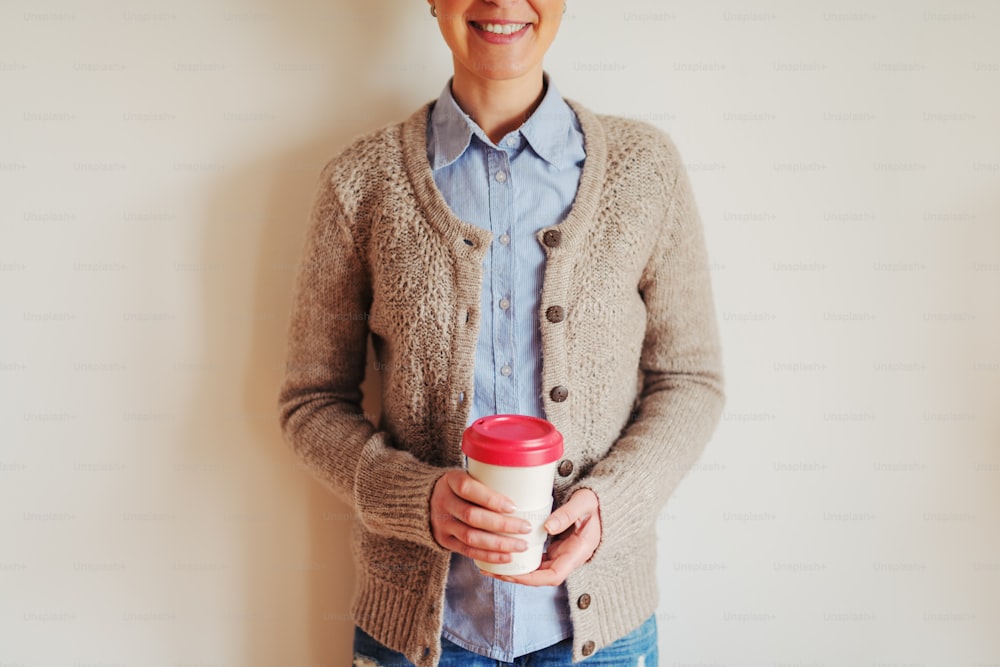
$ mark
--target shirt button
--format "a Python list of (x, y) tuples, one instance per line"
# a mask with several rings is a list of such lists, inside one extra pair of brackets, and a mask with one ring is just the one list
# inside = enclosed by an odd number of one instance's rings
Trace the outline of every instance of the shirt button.
[(503, 298), (499, 301), (499, 305), (501, 309), (506, 310), (510, 307), (510, 302), (507, 298)]
[(591, 596), (585, 593), (579, 597), (577, 603), (579, 608), (583, 610), (588, 609), (591, 604)]
[(550, 323), (558, 323), (564, 320), (564, 309), (559, 306), (550, 306), (546, 311), (546, 317)]
[(512, 369), (509, 365), (505, 364), (500, 370), (501, 374), (506, 377), (510, 376), (512, 373)]
[(502, 171), (501, 171), (497, 173), (495, 177), (498, 182), (502, 183), (506, 182), (507, 178), (507, 176), (506, 172)]
[(508, 234), (504, 233), (499, 238), (500, 243), (504, 245), (505, 245), (509, 244), (510, 240), (510, 236)]
[(593, 641), (588, 640), (581, 646), (581, 651), (584, 656), (589, 656), (594, 653), (596, 646)]
[(507, 146), (512, 147), (513, 147), (517, 145), (517, 140), (515, 137), (511, 137), (506, 140), (506, 142)]
[(568, 389), (565, 387), (560, 385), (555, 387), (550, 391), (550, 395), (551, 399), (555, 402), (561, 402), (565, 401), (568, 396)]
[(558, 230), (548, 230), (543, 235), (543, 241), (545, 245), (551, 248), (559, 247), (561, 240), (561, 232)]
[(561, 461), (558, 467), (558, 471), (559, 475), (563, 477), (567, 477), (571, 475), (574, 469), (574, 463), (570, 460), (566, 459)]

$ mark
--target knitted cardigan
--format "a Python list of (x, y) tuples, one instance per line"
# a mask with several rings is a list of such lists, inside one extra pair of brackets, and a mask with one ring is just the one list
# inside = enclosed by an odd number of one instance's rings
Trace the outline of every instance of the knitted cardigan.
[[(460, 443), (471, 404), (483, 261), (494, 234), (455, 217), (435, 185), (425, 149), (430, 102), (404, 121), (358, 139), (323, 167), (297, 274), (290, 317), (286, 370), (277, 400), (284, 439), (319, 480), (354, 509), (352, 545), (357, 581), (351, 609), (358, 626), (420, 667), (438, 665), (449, 553), (432, 538), (428, 503), (434, 484), (447, 468), (462, 466)], [(543, 364), (540, 392), (547, 417), (564, 436), (566, 461), (553, 486), (557, 506), (579, 488), (591, 488), (599, 499), (603, 538), (591, 560), (567, 578), (575, 663), (635, 629), (657, 609), (656, 523), (663, 506), (713, 434), (724, 404), (720, 347), (701, 223), (682, 158), (669, 136), (648, 123), (597, 114), (567, 99), (580, 121), (587, 153), (576, 198), (566, 219), (535, 234), (547, 257), (538, 316)], [(362, 413), (361, 402), (369, 334), (382, 376), (382, 414), (377, 427)]]

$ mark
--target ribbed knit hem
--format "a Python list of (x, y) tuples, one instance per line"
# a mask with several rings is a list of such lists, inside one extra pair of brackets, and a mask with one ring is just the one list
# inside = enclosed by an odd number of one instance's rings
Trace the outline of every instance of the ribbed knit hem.
[[(571, 617), (573, 625), (573, 662), (587, 659), (583, 652), (583, 647), (593, 641), (594, 656), (599, 650), (635, 630), (655, 612), (658, 604), (658, 593), (656, 565), (655, 535), (651, 535), (648, 542), (627, 553), (606, 554), (606, 563), (592, 561), (571, 575), (567, 581)], [(583, 594), (589, 595), (589, 604), (582, 610), (579, 601)], [(594, 577), (595, 572), (614, 572), (613, 576)]]
[(358, 572), (357, 587), (352, 606), (355, 623), (371, 636), (389, 648), (404, 654), (412, 662), (419, 667), (432, 667), (437, 664), (441, 653), (440, 632), (443, 622), (443, 593), (448, 564), (448, 555), (442, 555), (434, 573), (417, 592), (405, 590), (362, 572)]
[[(591, 573), (608, 570), (608, 563), (593, 567), (585, 566), (573, 573), (567, 581), (573, 630), (573, 662), (587, 660), (582, 648), (593, 641), (594, 654), (641, 626), (656, 610), (659, 600), (656, 569), (655, 539), (630, 552), (613, 557), (615, 577), (598, 577)], [(447, 556), (443, 556), (426, 586), (416, 592), (404, 590), (370, 575), (358, 572), (358, 588), (351, 608), (355, 623), (382, 644), (403, 654), (418, 667), (434, 667), (441, 656), (440, 631), (443, 621), (443, 593), (437, 593), (446, 576)], [(580, 609), (579, 599), (584, 594), (589, 595), (589, 607)]]

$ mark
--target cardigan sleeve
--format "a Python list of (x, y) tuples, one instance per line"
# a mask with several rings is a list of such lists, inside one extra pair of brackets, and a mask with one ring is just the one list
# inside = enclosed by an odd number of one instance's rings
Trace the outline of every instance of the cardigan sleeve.
[(432, 537), (428, 502), (434, 485), (445, 470), (420, 461), (407, 452), (394, 448), (389, 433), (378, 430), (362, 412), (360, 387), (365, 375), (368, 334), (367, 318), (371, 300), (370, 283), (345, 214), (331, 184), (332, 160), (323, 170), (296, 275), (289, 321), (286, 366), (278, 397), (279, 419), (284, 439), (315, 477), (353, 508), (357, 517), (370, 532), (407, 540), (438, 551), (444, 551)]
[(669, 136), (660, 134), (665, 154), (663, 174), (669, 199), (664, 208), (666, 213), (651, 255), (640, 280), (639, 291), (647, 309), (647, 322), (639, 364), (644, 382), (632, 418), (607, 454), (570, 488), (566, 497), (579, 488), (591, 488), (599, 498), (603, 540), (592, 559), (611, 558), (629, 549), (637, 535), (654, 529), (656, 518), (690, 467), (698, 460), (719, 421), (724, 403), (722, 360), (703, 230), (687, 172)]

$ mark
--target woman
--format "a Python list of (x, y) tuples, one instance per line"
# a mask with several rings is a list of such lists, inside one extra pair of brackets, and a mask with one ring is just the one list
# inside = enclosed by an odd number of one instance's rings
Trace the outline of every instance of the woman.
[[(353, 604), (356, 665), (568, 665), (581, 659), (592, 665), (656, 664), (656, 521), (659, 511), (710, 438), (723, 407), (721, 360), (702, 230), (686, 172), (672, 140), (649, 124), (596, 114), (560, 96), (541, 63), (559, 28), (565, 0), (428, 0), (453, 58), (454, 75), (439, 97), (402, 122), (359, 139), (325, 166), (306, 241), (291, 314), (287, 371), (278, 399), (285, 438), (314, 473), (358, 513), (352, 542), (358, 578)], [(460, 443), (463, 429), (481, 415), (514, 412), (546, 418), (564, 435), (566, 451), (553, 484), (556, 508), (545, 524), (551, 541), (540, 569), (526, 575), (502, 578), (478, 571), (472, 559), (503, 563), (526, 544), (504, 534), (525, 532), (509, 500), (473, 480), (463, 469)], [(377, 427), (364, 418), (360, 405), (368, 335), (383, 373), (382, 417)]]

